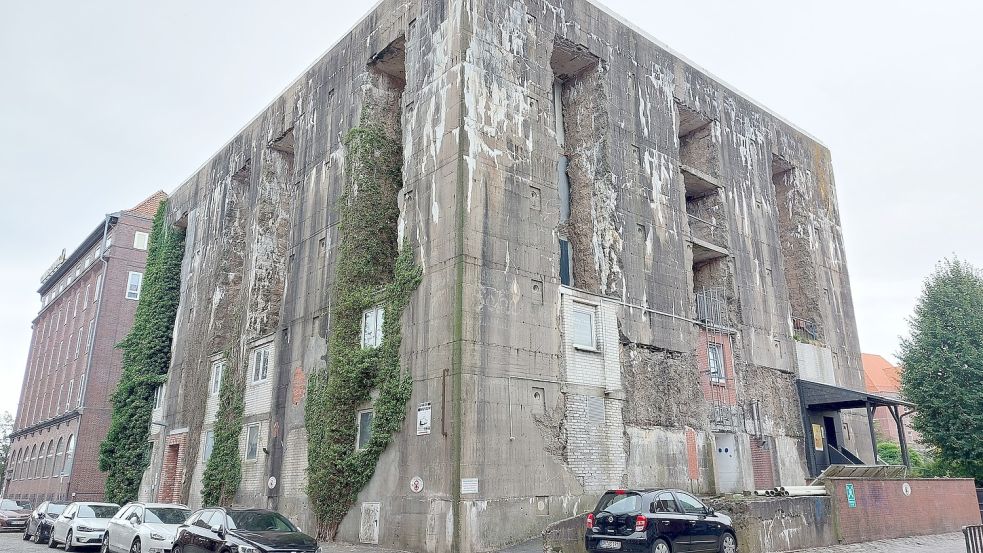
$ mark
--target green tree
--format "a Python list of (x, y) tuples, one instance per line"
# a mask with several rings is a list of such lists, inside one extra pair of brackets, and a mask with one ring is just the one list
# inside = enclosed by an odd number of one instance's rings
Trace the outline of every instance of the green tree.
[(171, 342), (180, 293), (180, 274), (184, 248), (184, 233), (165, 222), (166, 202), (160, 205), (155, 217), (150, 237), (142, 288), (132, 328), (129, 333), (117, 346), (124, 351), (121, 377), (111, 399), (113, 409), (111, 422), (107, 437), (100, 447), (99, 469), (107, 473), (106, 500), (121, 504), (136, 499), (142, 476), (150, 461), (149, 435), (154, 396), (157, 388), (165, 382), (171, 359)]
[(13, 430), (13, 417), (8, 411), (4, 411), (0, 416), (0, 475), (5, 474), (7, 466), (11, 440), (10, 435)]
[(918, 406), (912, 426), (922, 434), (922, 440), (934, 449), (939, 470), (953, 476), (972, 477), (983, 483), (983, 356), (983, 276), (973, 265), (958, 259), (944, 259), (926, 280), (910, 322), (910, 337), (902, 340), (899, 359), (904, 369), (902, 375), (902, 392), (905, 398)]

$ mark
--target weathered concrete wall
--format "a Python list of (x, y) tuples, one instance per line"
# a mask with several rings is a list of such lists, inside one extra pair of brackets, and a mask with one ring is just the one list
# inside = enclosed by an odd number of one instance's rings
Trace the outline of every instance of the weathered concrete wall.
[[(399, 237), (407, 240), (425, 274), (403, 317), (403, 366), (415, 380), (405, 427), (413, 425), (418, 403), (432, 404), (431, 434), (397, 434), (340, 530), (340, 538), (358, 541), (362, 503), (380, 503), (379, 542), (419, 551), (487, 551), (538, 532), (549, 522), (584, 512), (605, 487), (670, 484), (701, 492), (715, 490), (715, 436), (731, 436), (744, 456), (753, 438), (774, 443), (776, 480), (796, 484), (803, 482), (802, 429), (793, 379), (796, 368), (790, 317), (812, 317), (822, 323), (824, 341), (841, 357), (836, 382), (854, 386), (859, 357), (828, 154), (820, 144), (585, 0), (385, 0), (177, 191), (170, 205), (172, 222), (188, 227), (179, 321), (165, 412), (169, 432), (188, 432), (186, 465), (198, 464), (211, 358), (225, 350), (238, 371), (255, 345), (271, 339), (276, 353), (270, 411), (249, 415), (262, 426), (271, 453), (256, 460), (239, 500), (273, 505), (308, 528), (304, 394), (310, 370), (323, 366), (329, 332), (328, 305), (337, 260), (337, 206), (345, 177), (342, 137), (369, 108), (395, 136), (401, 136), (404, 150)], [(695, 318), (695, 294), (703, 287), (719, 288), (726, 304), (725, 329), (706, 330)], [(574, 347), (571, 304), (593, 305), (594, 347)], [(718, 389), (710, 385), (707, 364), (708, 334), (726, 343), (727, 381)], [(716, 183), (713, 197), (688, 201), (684, 163)], [(704, 232), (726, 253), (708, 265), (696, 263), (692, 237)], [(571, 239), (575, 290), (561, 285), (559, 238)], [(557, 164), (561, 154), (569, 157), (570, 219), (563, 221)], [(821, 231), (802, 253), (804, 230), (791, 221), (817, 222)], [(773, 176), (777, 159), (794, 174), (779, 194)], [(753, 485), (750, 459), (741, 459), (737, 485)], [(191, 498), (196, 470), (185, 470), (184, 498)], [(420, 494), (408, 489), (414, 475), (426, 482)], [(267, 476), (278, 476), (276, 489), (263, 493)], [(553, 97), (555, 80), (562, 80), (559, 111)], [(688, 212), (712, 223), (707, 228), (692, 224)], [(145, 479), (156, 482), (160, 468), (154, 464)], [(565, 139), (562, 148), (557, 134), (558, 110)], [(815, 308), (826, 289), (833, 299)]]
[(714, 508), (731, 515), (741, 553), (760, 553), (789, 551), (837, 544), (831, 498), (827, 496), (812, 497), (790, 497), (729, 500), (717, 500), (711, 502)]

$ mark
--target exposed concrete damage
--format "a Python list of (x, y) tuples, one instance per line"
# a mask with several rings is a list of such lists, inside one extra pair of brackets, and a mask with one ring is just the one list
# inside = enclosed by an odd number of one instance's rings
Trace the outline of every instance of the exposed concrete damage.
[[(217, 356), (224, 354), (245, 380), (245, 425), (258, 435), (256, 458), (245, 458), (237, 503), (275, 506), (308, 529), (306, 387), (312, 371), (325, 366), (331, 293), (337, 283), (340, 201), (346, 180), (344, 136), (365, 115), (403, 145), (397, 240), (411, 248), (424, 277), (402, 316), (401, 370), (414, 380), (404, 428), (395, 435), (338, 532), (339, 538), (431, 552), (489, 551), (588, 508), (599, 493), (610, 487), (671, 485), (702, 493), (749, 490), (763, 483), (802, 484), (808, 443), (796, 390), (800, 348), (833, 360), (828, 379), (841, 386), (860, 386), (860, 359), (828, 152), (821, 144), (586, 0), (385, 0), (177, 191), (169, 204), (171, 222), (188, 228), (181, 303), (160, 439), (183, 436), (181, 473), (162, 472), (163, 447), (157, 448), (142, 488), (147, 498), (157, 496), (161, 480), (181, 478), (182, 501), (199, 505), (201, 468), (214, 415), (207, 392)], [(246, 368), (261, 348), (273, 348), (269, 377), (255, 381)], [(852, 432), (844, 415), (847, 446), (864, 453), (864, 432)], [(416, 475), (426, 484), (418, 493), (408, 487)], [(430, 416), (425, 432), (419, 428), (418, 412)]]

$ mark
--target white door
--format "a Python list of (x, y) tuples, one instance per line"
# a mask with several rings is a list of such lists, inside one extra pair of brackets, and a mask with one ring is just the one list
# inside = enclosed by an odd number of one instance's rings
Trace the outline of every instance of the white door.
[(120, 538), (124, 521), (123, 517), (133, 509), (127, 506), (124, 510), (109, 520), (107, 527), (108, 542), (111, 549), (119, 549), (121, 541)]
[(714, 435), (715, 448), (714, 453), (714, 464), (716, 480), (716, 492), (721, 493), (737, 493), (742, 491), (740, 460), (737, 451), (737, 444), (736, 435), (731, 433), (719, 433)]
[(381, 503), (363, 503), (361, 506), (361, 514), (360, 533), (359, 538), (361, 543), (372, 544), (379, 544), (379, 523), (381, 507)]
[(126, 514), (124, 518), (120, 521), (120, 550), (128, 551), (136, 535), (140, 524), (142, 523), (144, 515), (144, 507), (138, 506)]

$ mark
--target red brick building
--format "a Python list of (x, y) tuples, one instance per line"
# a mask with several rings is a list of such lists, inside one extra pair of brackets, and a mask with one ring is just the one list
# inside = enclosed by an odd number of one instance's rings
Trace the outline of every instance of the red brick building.
[[(886, 397), (897, 399), (901, 398), (900, 389), (901, 368), (894, 365), (880, 355), (864, 353), (862, 357), (866, 390), (871, 393)], [(877, 409), (874, 414), (875, 429), (880, 436), (894, 442), (899, 442), (897, 425), (892, 416), (887, 409)], [(911, 410), (905, 407), (900, 407), (900, 413), (902, 414), (907, 441), (909, 445), (917, 446), (920, 440), (920, 435), (910, 427), (911, 420), (909, 416), (903, 416)]]
[(37, 503), (46, 499), (95, 500), (103, 497), (105, 478), (98, 468), (99, 447), (107, 432), (111, 417), (110, 396), (120, 376), (122, 352), (114, 347), (130, 330), (139, 298), (153, 216), (166, 195), (158, 191), (134, 208), (107, 215), (69, 256), (63, 253), (41, 279), (41, 310), (33, 322), (33, 334), (14, 428), (5, 480), (4, 497)]

